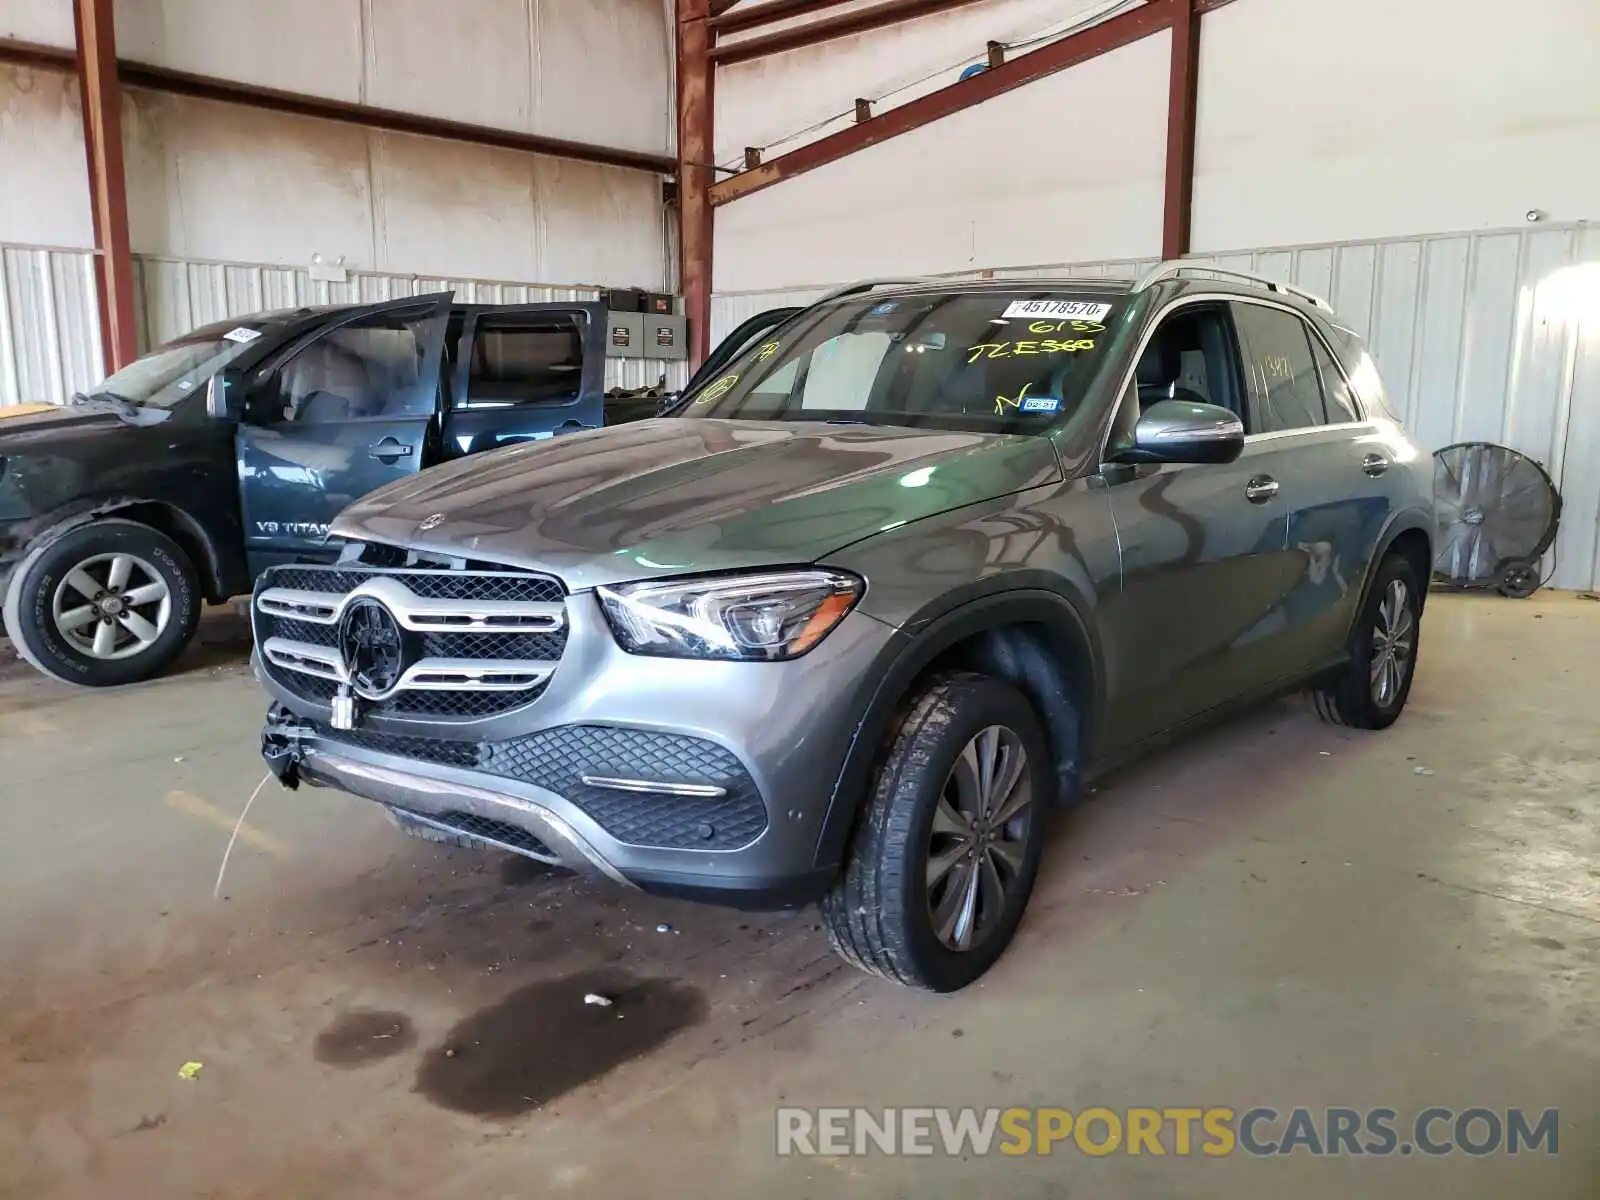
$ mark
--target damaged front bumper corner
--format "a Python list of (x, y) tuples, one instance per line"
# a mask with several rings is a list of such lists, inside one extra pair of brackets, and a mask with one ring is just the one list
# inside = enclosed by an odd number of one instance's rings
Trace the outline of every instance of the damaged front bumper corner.
[(571, 823), (547, 807), (523, 796), (421, 773), (387, 762), (373, 761), (373, 756), (352, 754), (342, 745), (324, 742), (314, 727), (274, 704), (261, 735), (262, 757), (270, 772), (287, 788), (296, 789), (302, 783), (336, 789), (383, 805), (399, 818), (543, 862), (633, 886)]

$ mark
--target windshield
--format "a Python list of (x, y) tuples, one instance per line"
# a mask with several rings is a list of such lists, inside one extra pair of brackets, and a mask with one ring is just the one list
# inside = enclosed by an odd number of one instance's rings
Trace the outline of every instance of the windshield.
[(1126, 297), (1075, 291), (1065, 294), (1019, 287), (1015, 290), (924, 294), (884, 300), (853, 298), (809, 310), (773, 338), (752, 346), (695, 395), (683, 416), (771, 420), (816, 420), (1015, 433), (1039, 433), (1075, 415), (1106, 351), (1108, 329), (1120, 314)]
[(150, 352), (109, 377), (92, 391), (90, 395), (108, 395), (142, 405), (169, 407), (203, 387), (206, 381), (246, 350), (259, 335), (259, 331), (242, 325), (222, 331), (212, 328), (194, 332)]

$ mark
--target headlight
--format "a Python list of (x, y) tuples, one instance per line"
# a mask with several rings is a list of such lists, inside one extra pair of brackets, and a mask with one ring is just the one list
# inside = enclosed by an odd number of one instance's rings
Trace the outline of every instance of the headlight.
[(596, 589), (619, 644), (628, 652), (667, 657), (776, 661), (798, 658), (816, 645), (853, 607), (863, 591), (862, 581), (854, 576), (821, 568), (709, 578), (645, 582)]

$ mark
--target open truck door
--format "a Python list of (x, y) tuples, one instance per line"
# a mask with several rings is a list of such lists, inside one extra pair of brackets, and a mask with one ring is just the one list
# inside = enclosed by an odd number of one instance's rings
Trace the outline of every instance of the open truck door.
[(450, 387), (443, 419), (443, 457), (454, 457), (582, 429), (600, 428), (604, 423), (606, 309), (601, 304), (575, 302), (467, 308), (448, 373)]
[(253, 576), (270, 564), (301, 558), (332, 558), (337, 550), (324, 542), (333, 517), (354, 500), (423, 466), (439, 407), (442, 356), (453, 294), (445, 291), (341, 312), (337, 320), (307, 335), (265, 364), (247, 380), (236, 444), (246, 555)]

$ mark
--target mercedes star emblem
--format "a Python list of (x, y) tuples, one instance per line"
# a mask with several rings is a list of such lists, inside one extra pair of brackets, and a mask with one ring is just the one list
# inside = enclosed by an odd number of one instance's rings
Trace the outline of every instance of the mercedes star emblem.
[(404, 639), (400, 625), (391, 612), (377, 600), (363, 596), (350, 605), (341, 618), (338, 633), (338, 646), (349, 683), (356, 693), (368, 699), (381, 699), (393, 690), (399, 682), (405, 666)]

